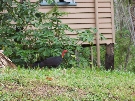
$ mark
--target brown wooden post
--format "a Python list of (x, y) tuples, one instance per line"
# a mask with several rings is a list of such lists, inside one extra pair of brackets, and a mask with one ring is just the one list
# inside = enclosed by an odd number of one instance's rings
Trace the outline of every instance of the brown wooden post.
[(23, 3), (23, 0), (20, 0), (20, 3)]
[(112, 39), (113, 42), (111, 43), (115, 43), (115, 31), (114, 27), (115, 29), (114, 24), (114, 10), (113, 6), (114, 8), (113, 3), (115, 1), (111, 0), (111, 14), (112, 20), (111, 18), (112, 22), (112, 35), (113, 41)]
[(20, 3), (22, 3), (27, 0), (20, 0)]
[[(101, 64), (100, 61), (100, 44), (99, 33), (98, 31), (96, 34), (96, 41), (97, 55), (97, 65), (99, 68)], [(99, 32), (99, 12), (98, 9), (99, 5), (98, 0), (95, 0), (95, 17), (96, 27)]]
[(91, 61), (90, 67), (93, 67), (93, 49), (91, 45), (90, 48), (90, 63)]
[(106, 44), (106, 49), (105, 62), (105, 69), (108, 70), (114, 70), (114, 45), (115, 44), (111, 43), (107, 45)]
[(135, 6), (135, 0), (133, 0), (132, 4), (133, 3), (132, 5)]
[(106, 45), (106, 49), (105, 60), (105, 69), (108, 70), (114, 70), (114, 50), (115, 36), (114, 23), (114, 13), (113, 4), (113, 0), (111, 0), (111, 13), (112, 17), (111, 15), (112, 19), (111, 18), (112, 22), (112, 39), (113, 37), (112, 43)]

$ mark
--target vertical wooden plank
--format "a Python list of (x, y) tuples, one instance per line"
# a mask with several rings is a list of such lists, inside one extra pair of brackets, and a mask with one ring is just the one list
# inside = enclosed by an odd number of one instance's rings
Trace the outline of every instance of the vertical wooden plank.
[(90, 66), (93, 67), (93, 49), (91, 45), (90, 47), (90, 52), (91, 50), (90, 54), (91, 52), (90, 57), (91, 62), (90, 60), (91, 63)]
[[(96, 34), (96, 40), (97, 54), (97, 66), (100, 67), (100, 50), (99, 37), (99, 33), (98, 31)], [(99, 4), (98, 6), (98, 0), (95, 0), (95, 17), (96, 27), (99, 32), (99, 13), (98, 15), (99, 11), (98, 13), (98, 8)]]
[(27, 0), (20, 0), (20, 3), (22, 3)]
[(113, 40), (112, 38), (113, 42), (114, 44), (115, 42), (115, 35), (114, 22), (114, 11), (113, 4), (113, 0), (111, 0), (111, 11), (112, 23), (112, 36)]
[(105, 69), (108, 70), (114, 70), (114, 43), (109, 43), (111, 44), (106, 45), (106, 49), (105, 62)]

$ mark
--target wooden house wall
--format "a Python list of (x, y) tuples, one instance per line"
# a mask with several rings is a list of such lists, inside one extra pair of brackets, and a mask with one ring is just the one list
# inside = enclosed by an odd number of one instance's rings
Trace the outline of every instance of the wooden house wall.
[[(114, 23), (113, 4), (113, 0), (97, 0), (98, 5), (97, 3), (96, 5), (98, 6), (96, 10), (95, 4), (95, 0), (75, 0), (75, 1), (77, 4), (77, 6), (59, 6), (59, 9), (66, 12), (69, 12), (69, 14), (65, 16), (64, 15), (61, 19), (63, 23), (68, 24), (71, 28), (80, 30), (89, 29), (91, 27), (98, 27), (98, 33), (100, 33), (104, 35), (106, 39), (106, 40), (99, 41), (99, 44), (104, 44), (115, 43)], [(53, 6), (40, 6), (39, 9), (40, 12), (45, 13), (49, 11), (52, 7)], [(67, 31), (67, 33), (66, 34), (70, 36), (72, 38), (76, 37), (76, 33), (72, 33)], [(30, 0), (31, 2), (35, 2), (39, 0)], [(96, 44), (96, 40), (95, 38), (94, 44)], [(95, 16), (98, 15), (98, 17)], [(86, 44), (88, 43), (83, 43)]]
[[(98, 8), (96, 12), (95, 7), (95, 0), (75, 0), (75, 1), (77, 4), (77, 6), (59, 6), (60, 10), (67, 12), (69, 12), (68, 16), (65, 16), (61, 18), (62, 22), (68, 24), (71, 28), (75, 29), (84, 30), (82, 29), (87, 29), (91, 27), (97, 27), (96, 23), (95, 14), (97, 11), (98, 13), (98, 26), (99, 28), (98, 33), (102, 33), (105, 36), (106, 40), (99, 41), (100, 44), (104, 44), (115, 43), (114, 27), (113, 10), (113, 4), (112, 0), (98, 0)], [(40, 12), (46, 12), (50, 10), (51, 8), (51, 6), (41, 6), (39, 9)], [(67, 35), (70, 35), (70, 37), (76, 37), (76, 33), (67, 32)], [(31, 2), (37, 1), (35, 0), (31, 0)], [(93, 42), (96, 43), (96, 42), (97, 41)]]

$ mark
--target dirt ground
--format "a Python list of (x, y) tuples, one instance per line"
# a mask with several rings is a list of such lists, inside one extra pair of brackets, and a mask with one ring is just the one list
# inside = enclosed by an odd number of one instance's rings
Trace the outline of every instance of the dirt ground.
[(19, 92), (20, 93), (22, 97), (26, 97), (27, 99), (27, 97), (36, 98), (36, 97), (41, 98), (50, 98), (56, 96), (56, 97), (59, 96), (66, 96), (70, 98), (70, 97), (74, 97), (77, 98), (75, 97), (85, 98), (88, 93), (88, 92), (85, 91), (81, 89), (69, 87), (63, 87), (56, 85), (45, 84), (33, 85), (32, 87), (32, 85), (29, 87), (25, 86), (12, 83), (11, 85), (10, 83), (5, 85), (4, 84), (0, 84), (0, 85), (2, 92), (11, 92), (13, 96), (14, 95), (15, 95), (16, 92)]

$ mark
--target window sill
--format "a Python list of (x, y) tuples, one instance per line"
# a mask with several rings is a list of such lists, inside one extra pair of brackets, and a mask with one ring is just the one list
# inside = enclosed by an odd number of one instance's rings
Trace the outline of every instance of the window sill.
[(62, 6), (77, 6), (77, 4), (76, 3), (64, 2), (60, 2), (49, 4), (48, 3), (44, 1), (45, 2), (41, 2), (40, 5), (43, 6), (55, 6), (53, 5)]

